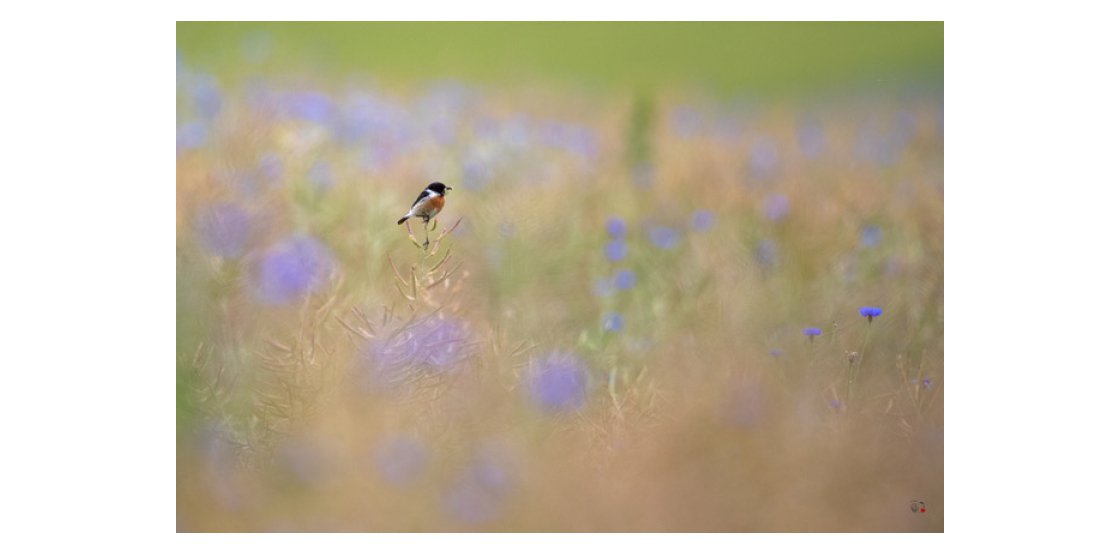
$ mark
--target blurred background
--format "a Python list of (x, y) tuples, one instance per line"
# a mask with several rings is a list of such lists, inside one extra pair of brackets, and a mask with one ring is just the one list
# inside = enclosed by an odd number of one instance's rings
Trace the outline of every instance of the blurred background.
[[(179, 23), (176, 36), (177, 276), (177, 528), (184, 531), (943, 531), (943, 24), (929, 23)], [(395, 225), (422, 189), (435, 180), (452, 186), (445, 209), (427, 233), (419, 222)]]

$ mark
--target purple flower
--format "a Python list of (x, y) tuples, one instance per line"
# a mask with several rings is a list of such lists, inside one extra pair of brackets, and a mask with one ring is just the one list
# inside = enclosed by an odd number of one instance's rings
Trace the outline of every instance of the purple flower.
[(881, 242), (883, 235), (881, 228), (873, 225), (863, 226), (861, 233), (861, 245), (866, 248), (877, 246)]
[(317, 240), (309, 236), (295, 235), (271, 247), (264, 255), (260, 263), (257, 287), (257, 292), (260, 299), (269, 304), (283, 304), (291, 302), (306, 294), (315, 292), (325, 285), (328, 277), (334, 266), (334, 260), (329, 250)]
[(692, 216), (692, 226), (695, 231), (704, 232), (713, 228), (715, 224), (715, 217), (713, 212), (709, 210), (696, 210)]
[(681, 106), (675, 109), (672, 114), (672, 125), (675, 133), (680, 136), (686, 138), (693, 137), (701, 131), (703, 126), (703, 120), (701, 114), (693, 108)]
[(771, 141), (766, 138), (755, 143), (750, 150), (750, 165), (752, 176), (758, 179), (768, 179), (774, 177), (777, 172), (779, 161), (779, 151), (776, 145)]
[(382, 391), (394, 389), (422, 376), (433, 376), (445, 371), (454, 369), (456, 365), (471, 355), (470, 336), (464, 325), (456, 319), (442, 316), (425, 319), (384, 339), (372, 339), (365, 347), (362, 354), (363, 371), (367, 386), (373, 389)]
[(554, 352), (547, 356), (534, 361), (528, 378), (528, 390), (532, 401), (545, 411), (554, 412), (566, 412), (578, 409), (585, 404), (588, 375), (587, 367), (577, 355)]
[(617, 262), (625, 258), (627, 251), (627, 244), (622, 240), (615, 240), (608, 243), (604, 248), (604, 253), (607, 259), (612, 262)]
[(334, 103), (328, 95), (313, 91), (307, 91), (289, 94), (284, 98), (285, 112), (290, 118), (310, 121), (322, 124), (330, 123), (334, 110)]
[(500, 515), (505, 505), (505, 500), (513, 487), (513, 479), (508, 462), (503, 458), (491, 452), (484, 452), (476, 455), (474, 460), (460, 475), (444, 499), (445, 510), (453, 517), (466, 523), (479, 524), (493, 520)]
[(616, 312), (610, 312), (603, 318), (603, 329), (610, 332), (617, 332), (621, 331), (624, 325), (624, 319), (622, 315)]
[(650, 239), (658, 248), (666, 250), (674, 248), (680, 242), (680, 233), (673, 228), (664, 226), (659, 226), (651, 228), (648, 235)]
[(178, 150), (193, 150), (199, 148), (206, 142), (209, 132), (207, 126), (200, 122), (190, 122), (178, 127), (176, 141)]
[(632, 271), (627, 269), (625, 270), (621, 270), (615, 275), (614, 282), (615, 289), (623, 290), (630, 289), (634, 287), (636, 283), (636, 274)]
[(869, 323), (872, 322), (873, 318), (882, 315), (882, 309), (878, 307), (872, 307), (861, 307), (860, 312), (861, 316), (867, 317)]
[(782, 220), (788, 215), (790, 208), (789, 198), (782, 194), (772, 194), (765, 199), (764, 204), (764, 213), (769, 220), (777, 222)]
[(929, 390), (933, 389), (934, 379), (931, 377), (927, 377), (922, 381), (922, 385), (925, 389)]
[(808, 337), (810, 341), (813, 341), (814, 337), (821, 335), (821, 329), (816, 327), (808, 327), (803, 330), (803, 334)]
[(626, 233), (626, 226), (624, 221), (620, 217), (611, 216), (606, 223), (606, 228), (610, 237), (617, 239), (621, 238)]
[(376, 466), (381, 475), (389, 482), (398, 486), (404, 486), (416, 480), (425, 470), (429, 457), (427, 448), (417, 439), (409, 437), (398, 436), (389, 439), (380, 445), (374, 455)]
[(250, 220), (248, 214), (237, 205), (230, 203), (222, 203), (205, 208), (195, 220), (195, 227), (203, 245), (215, 255), (230, 259), (240, 256), (243, 252), (248, 239), (250, 228)]
[(279, 155), (273, 152), (264, 153), (259, 159), (258, 164), (258, 170), (261, 176), (268, 182), (274, 182), (279, 180), (283, 175), (283, 163)]

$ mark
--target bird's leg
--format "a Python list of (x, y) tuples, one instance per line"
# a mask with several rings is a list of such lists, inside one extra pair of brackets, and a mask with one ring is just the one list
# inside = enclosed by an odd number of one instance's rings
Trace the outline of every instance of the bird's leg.
[(425, 232), (425, 240), (423, 245), (423, 249), (426, 251), (429, 245), (428, 228), (428, 222), (426, 218), (424, 221), (424, 225), (423, 225)]

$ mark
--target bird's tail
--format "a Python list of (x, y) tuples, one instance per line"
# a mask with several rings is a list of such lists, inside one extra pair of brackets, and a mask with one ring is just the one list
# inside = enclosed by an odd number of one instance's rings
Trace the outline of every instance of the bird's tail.
[(403, 217), (397, 221), (397, 225), (400, 225), (404, 223), (409, 217), (410, 216), (405, 216)]

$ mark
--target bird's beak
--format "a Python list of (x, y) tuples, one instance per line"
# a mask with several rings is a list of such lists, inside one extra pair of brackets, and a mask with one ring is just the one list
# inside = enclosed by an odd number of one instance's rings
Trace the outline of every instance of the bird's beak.
[(445, 190), (452, 190), (453, 188), (449, 186), (445, 188), (447, 189)]

